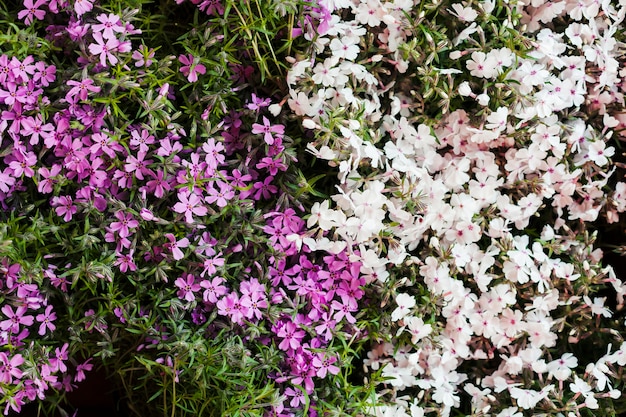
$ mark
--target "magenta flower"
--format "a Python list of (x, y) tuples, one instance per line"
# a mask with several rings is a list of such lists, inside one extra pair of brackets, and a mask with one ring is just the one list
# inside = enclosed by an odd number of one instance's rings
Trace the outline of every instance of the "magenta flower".
[(41, 323), (38, 332), (39, 335), (43, 336), (48, 330), (52, 332), (57, 328), (52, 322), (57, 318), (55, 313), (52, 311), (53, 307), (49, 304), (46, 308), (45, 312), (36, 316), (36, 320)]
[(267, 299), (265, 294), (261, 294), (256, 292), (249, 295), (242, 295), (241, 300), (241, 304), (244, 308), (246, 312), (246, 318), (251, 319), (254, 317), (259, 321), (262, 317), (262, 313), (261, 309), (264, 309), (268, 307)]
[(0, 352), (0, 383), (10, 384), (13, 382), (13, 378), (18, 379), (22, 377), (23, 373), (18, 367), (24, 363), (24, 360), (21, 354), (12, 354), (10, 360), (8, 356), (5, 352)]
[(356, 322), (356, 318), (350, 313), (357, 311), (357, 303), (355, 299), (345, 295), (341, 295), (341, 302), (334, 300), (331, 305), (331, 307), (335, 312), (333, 318), (339, 323), (344, 317), (349, 323), (353, 324)]
[(339, 374), (340, 369), (333, 364), (338, 360), (335, 356), (328, 357), (326, 353), (322, 352), (318, 352), (316, 356), (313, 359), (312, 364), (316, 369), (316, 375), (320, 378), (325, 378), (328, 373), (335, 375)]
[(13, 175), (16, 177), (21, 177), (23, 174), (27, 177), (31, 177), (34, 175), (34, 171), (32, 167), (36, 164), (37, 160), (37, 156), (32, 152), (28, 152), (24, 154), (21, 152), (14, 152), (17, 158), (9, 163), (9, 168), (13, 169)]
[(170, 242), (167, 246), (172, 253), (175, 260), (179, 260), (183, 258), (184, 254), (180, 248), (185, 248), (189, 246), (189, 241), (186, 237), (178, 241), (175, 236), (170, 233), (165, 234), (165, 236)]
[(283, 339), (279, 345), (279, 348), (284, 351), (288, 351), (290, 349), (297, 349), (300, 345), (301, 340), (305, 337), (305, 332), (301, 330), (292, 322), (287, 322), (277, 331), (277, 336)]
[(269, 176), (262, 182), (256, 182), (253, 186), (256, 191), (253, 198), (257, 201), (261, 199), (261, 195), (265, 199), (270, 199), (271, 195), (276, 193), (279, 189), (271, 183), (275, 177)]
[(40, 61), (35, 63), (36, 71), (33, 75), (33, 81), (37, 82), (44, 87), (48, 87), (56, 78), (56, 67), (53, 65), (47, 65)]
[(209, 302), (214, 304), (218, 302), (218, 298), (228, 293), (228, 288), (221, 284), (225, 282), (224, 278), (219, 277), (215, 277), (211, 280), (204, 280), (200, 282), (200, 286), (205, 289), (203, 293), (203, 298), (204, 302)]
[(104, 132), (99, 132), (91, 135), (91, 140), (93, 143), (90, 148), (90, 153), (94, 156), (98, 156), (104, 153), (111, 158), (115, 158), (117, 152), (121, 152), (124, 148), (120, 144), (116, 142), (108, 135)]
[(148, 152), (149, 148), (148, 144), (149, 145), (155, 143), (155, 139), (146, 129), (142, 129), (139, 131), (134, 129), (131, 133), (130, 145), (135, 148), (139, 147), (140, 152)]
[(332, 332), (336, 325), (336, 321), (332, 319), (330, 313), (324, 312), (321, 317), (321, 320), (318, 321), (320, 324), (315, 327), (317, 334), (324, 337), (324, 340), (329, 341), (331, 340), (333, 335)]
[(17, 307), (14, 312), (10, 305), (5, 305), (1, 310), (3, 314), (8, 318), (0, 323), (0, 329), (7, 331), (8, 330), (13, 334), (19, 333), (20, 325), (28, 326), (32, 325), (34, 321), (34, 317), (30, 315), (25, 315), (27, 308), (23, 306)]
[(21, 102), (20, 96), (23, 96), (24, 92), (23, 88), (19, 88), (15, 82), (7, 82), (6, 84), (7, 90), (0, 89), (0, 101), (9, 106), (13, 106), (16, 100)]
[(27, 117), (23, 119), (22, 125), (21, 134), (26, 137), (30, 137), (29, 143), (32, 145), (38, 145), (40, 137), (45, 141), (54, 135), (54, 126), (50, 123), (43, 123), (41, 114), (38, 114), (34, 117)]
[[(211, 16), (216, 16), (220, 15), (221, 16), (224, 12), (224, 8), (222, 4), (221, 4), (219, 0), (202, 0), (198, 7), (202, 11)], [(194, 3), (198, 3), (195, 0)]]
[(255, 93), (252, 93), (251, 102), (247, 103), (246, 107), (251, 110), (258, 111), (265, 107), (269, 106), (270, 104), (270, 99), (268, 98), (263, 99), (258, 97)]
[(272, 126), (267, 118), (264, 115), (263, 120), (263, 125), (256, 123), (252, 124), (252, 134), (264, 134), (264, 140), (268, 145), (272, 145), (274, 142), (274, 136), (271, 134), (276, 133), (277, 137), (281, 137), (284, 133), (284, 125), (276, 125)]
[(207, 197), (205, 199), (207, 203), (211, 204), (216, 203), (217, 206), (221, 208), (225, 207), (229, 203), (227, 202), (233, 198), (235, 194), (233, 188), (229, 184), (222, 181), (218, 181), (219, 190), (217, 190), (213, 187), (209, 188)]
[(224, 150), (223, 143), (217, 142), (211, 137), (202, 147), (203, 151), (206, 152), (205, 162), (209, 168), (215, 170), (219, 165), (224, 163), (226, 157), (220, 152)]
[(210, 276), (216, 274), (218, 266), (223, 266), (226, 259), (219, 257), (221, 253), (214, 257), (205, 259), (203, 263), (204, 269), (201, 274), (202, 277), (208, 273)]
[(206, 207), (202, 205), (202, 199), (196, 194), (184, 191), (180, 191), (178, 195), (179, 202), (174, 205), (173, 210), (178, 213), (185, 214), (185, 221), (188, 223), (193, 223), (193, 214), (200, 216), (206, 215), (208, 211)]
[(11, 61), (11, 67), (13, 75), (17, 79), (21, 79), (20, 82), (27, 82), (30, 78), (30, 76), (34, 74), (36, 70), (33, 57), (29, 55), (22, 62), (14, 56)]
[(229, 317), (235, 323), (239, 324), (243, 324), (243, 319), (245, 314), (247, 314), (247, 308), (243, 307), (240, 301), (237, 293), (230, 293), (224, 297), (219, 300), (216, 304), (218, 310), (218, 314)]
[(175, 285), (179, 288), (179, 290), (176, 295), (181, 299), (191, 302), (195, 300), (195, 292), (197, 292), (203, 287), (195, 282), (195, 277), (191, 274), (186, 274), (186, 278), (180, 277), (175, 281)]
[(156, 173), (150, 172), (150, 174), (154, 179), (147, 182), (146, 185), (146, 190), (151, 193), (152, 193), (158, 198), (162, 198), (165, 192), (171, 190), (171, 186), (167, 180), (163, 171), (157, 171)]
[(94, 86), (93, 83), (94, 83), (92, 79), (87, 78), (80, 81), (76, 81), (72, 80), (67, 81), (67, 85), (73, 87), (66, 93), (66, 99), (77, 96), (82, 100), (86, 100), (89, 92), (93, 92), (97, 93), (101, 90), (99, 86)]
[(136, 228), (139, 224), (139, 222), (133, 218), (133, 216), (129, 213), (125, 213), (119, 209), (114, 215), (119, 221), (112, 222), (110, 226), (110, 230), (117, 233), (121, 238), (125, 238), (131, 235), (130, 229)]
[(73, 203), (73, 199), (69, 196), (63, 196), (57, 197), (53, 197), (51, 202), (52, 206), (56, 206), (55, 211), (58, 216), (63, 216), (65, 222), (71, 221), (73, 214), (77, 213), (77, 207)]
[(196, 57), (195, 59), (191, 53), (186, 55), (180, 55), (178, 59), (184, 66), (181, 67), (180, 70), (187, 78), (189, 82), (196, 82), (198, 79), (198, 74), (206, 74), (206, 67), (200, 63), (196, 62)]
[(63, 373), (67, 372), (67, 365), (64, 363), (69, 359), (68, 350), (69, 346), (67, 342), (60, 349), (55, 347), (55, 357), (51, 357), (49, 361), (50, 365), (52, 368), (53, 372), (59, 371)]
[(301, 403), (303, 406), (306, 402), (306, 398), (304, 396), (304, 394), (300, 389), (296, 388), (287, 387), (285, 391), (285, 395), (288, 397), (291, 397), (290, 403), (291, 407), (298, 407)]
[(94, 365), (90, 363), (91, 359), (91, 358), (86, 361), (76, 366), (76, 374), (74, 377), (74, 382), (80, 382), (86, 379), (85, 372), (87, 371), (91, 371)]
[(128, 155), (126, 162), (124, 166), (124, 170), (129, 173), (134, 173), (135, 177), (140, 180), (144, 180), (144, 175), (149, 174), (151, 171), (146, 167), (154, 161), (152, 160), (143, 160), (146, 156), (146, 152), (140, 150), (137, 155), (137, 158), (132, 155)]
[(122, 273), (126, 273), (128, 270), (132, 271), (136, 271), (137, 267), (134, 261), (133, 257), (134, 251), (130, 250), (129, 254), (125, 254), (118, 252), (116, 254), (117, 258), (113, 265), (117, 266)]
[(155, 52), (152, 48), (148, 49), (145, 45), (141, 45), (138, 50), (133, 51), (131, 57), (136, 61), (135, 64), (136, 67), (141, 67), (143, 66), (148, 67), (152, 65)]
[(279, 158), (273, 159), (270, 157), (263, 157), (259, 163), (257, 163), (255, 167), (259, 169), (267, 168), (272, 176), (275, 176), (279, 171), (287, 171), (287, 166)]

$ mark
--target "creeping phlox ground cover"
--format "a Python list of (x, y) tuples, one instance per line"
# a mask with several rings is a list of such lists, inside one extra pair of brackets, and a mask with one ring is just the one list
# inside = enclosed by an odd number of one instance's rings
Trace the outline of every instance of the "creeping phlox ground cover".
[(597, 232), (613, 227), (623, 233), (626, 196), (620, 149), (626, 123), (624, 108), (624, 1), (321, 0), (316, 2), (201, 0), (26, 0), (0, 3), (0, 202), (3, 207), (0, 229), (0, 404), (5, 415), (33, 407), (43, 413), (78, 414), (65, 397), (100, 367), (118, 384), (121, 412), (134, 415), (281, 416), (436, 416), (615, 415), (625, 411), (622, 395), (626, 354), (623, 308), (626, 286), (604, 260)]

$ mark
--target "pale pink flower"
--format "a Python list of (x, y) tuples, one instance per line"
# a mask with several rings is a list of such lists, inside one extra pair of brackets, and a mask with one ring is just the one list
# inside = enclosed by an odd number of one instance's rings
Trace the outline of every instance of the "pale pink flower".
[(119, 40), (115, 38), (110, 38), (105, 41), (101, 33), (97, 32), (92, 35), (96, 43), (93, 43), (88, 46), (89, 51), (94, 55), (100, 55), (99, 59), (102, 66), (107, 66), (107, 59), (111, 65), (115, 65), (118, 61), (117, 57), (112, 52), (116, 52), (120, 44)]

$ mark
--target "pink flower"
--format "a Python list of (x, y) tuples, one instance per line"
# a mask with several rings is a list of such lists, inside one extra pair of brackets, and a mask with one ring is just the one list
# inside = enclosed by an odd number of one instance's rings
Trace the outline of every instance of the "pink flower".
[(147, 182), (146, 185), (148, 191), (152, 193), (158, 198), (162, 198), (165, 192), (171, 190), (171, 186), (165, 177), (163, 171), (157, 171), (156, 173), (150, 172), (150, 174), (154, 179)]
[(14, 378), (19, 379), (22, 377), (23, 373), (18, 367), (23, 364), (24, 360), (21, 354), (13, 354), (10, 359), (5, 352), (0, 352), (0, 383), (11, 384)]
[(51, 193), (53, 190), (53, 185), (57, 182), (54, 178), (61, 172), (61, 166), (55, 163), (50, 169), (43, 167), (38, 170), (38, 174), (43, 178), (39, 181), (38, 188), (39, 193)]
[(280, 158), (273, 159), (270, 157), (263, 157), (259, 163), (257, 163), (255, 167), (259, 169), (266, 168), (270, 171), (270, 175), (275, 176), (279, 171), (286, 171), (287, 167), (281, 160)]
[(32, 325), (34, 321), (34, 317), (29, 315), (25, 315), (27, 308), (23, 306), (17, 307), (14, 312), (10, 305), (5, 305), (1, 310), (3, 314), (8, 318), (0, 323), (0, 329), (4, 330), (8, 330), (12, 333), (15, 334), (19, 333), (20, 325), (28, 326)]
[(115, 253), (117, 257), (114, 265), (119, 267), (120, 272), (125, 273), (129, 270), (132, 271), (136, 271), (137, 267), (133, 259), (133, 255), (134, 251), (132, 249), (128, 254), (124, 254), (119, 252)]
[(23, 120), (22, 124), (22, 128), (20, 133), (24, 136), (30, 136), (29, 144), (33, 145), (38, 145), (40, 137), (46, 140), (53, 136), (54, 126), (50, 123), (45, 123), (43, 122), (41, 114), (38, 114), (34, 117), (27, 117)]
[(333, 364), (338, 360), (335, 356), (328, 357), (326, 353), (322, 352), (318, 352), (316, 356), (313, 359), (312, 363), (316, 370), (316, 375), (320, 378), (325, 378), (328, 372), (329, 374), (336, 375), (339, 373), (340, 369)]
[(89, 45), (88, 50), (94, 55), (100, 55), (100, 62), (102, 66), (107, 67), (107, 58), (111, 65), (115, 65), (118, 61), (117, 57), (112, 53), (116, 51), (120, 44), (120, 42), (115, 38), (104, 40), (102, 34), (98, 32), (93, 34), (93, 37), (96, 42)]
[(253, 187), (256, 191), (254, 197), (255, 200), (260, 200), (262, 196), (265, 199), (269, 199), (273, 193), (274, 194), (278, 192), (278, 188), (270, 183), (275, 179), (271, 176), (267, 176), (265, 180), (254, 183)]
[(292, 322), (287, 322), (277, 331), (277, 336), (283, 339), (279, 345), (279, 349), (286, 351), (290, 349), (296, 349), (300, 346), (300, 342), (305, 335), (304, 331), (298, 329), (298, 327)]
[(243, 324), (244, 317), (247, 313), (247, 309), (241, 303), (239, 297), (237, 293), (231, 293), (220, 299), (216, 304), (218, 310), (218, 314), (223, 316), (227, 316), (235, 323), (239, 324)]
[(247, 308), (246, 317), (251, 320), (254, 316), (259, 321), (262, 317), (262, 313), (261, 308), (267, 308), (268, 306), (266, 297), (264, 293), (256, 292), (251, 293), (242, 295), (241, 300), (241, 304), (246, 310)]
[(74, 4), (74, 8), (77, 15), (79, 17), (88, 12), (92, 10), (93, 6), (92, 2), (88, 0), (75, 0)]
[(77, 213), (77, 207), (73, 203), (73, 199), (69, 196), (64, 196), (56, 197), (56, 196), (52, 198), (52, 205), (56, 206), (55, 211), (58, 216), (64, 216), (64, 221), (69, 222), (72, 218), (73, 214)]
[(210, 204), (216, 203), (217, 206), (221, 208), (225, 207), (228, 203), (228, 201), (234, 198), (235, 193), (231, 186), (227, 183), (219, 181), (218, 188), (219, 186), (219, 191), (213, 187), (208, 189), (208, 195), (206, 198), (206, 202)]
[(130, 229), (136, 228), (139, 224), (139, 222), (133, 218), (133, 216), (129, 213), (125, 213), (120, 210), (113, 215), (120, 221), (112, 222), (110, 226), (110, 230), (117, 233), (121, 238), (125, 238), (132, 234)]
[(184, 257), (184, 253), (179, 248), (184, 248), (189, 246), (189, 241), (186, 237), (178, 241), (173, 234), (169, 233), (164, 236), (170, 241), (167, 245), (172, 253), (175, 260), (179, 260)]
[(112, 13), (111, 12), (108, 16), (103, 13), (95, 18), (101, 23), (92, 26), (93, 33), (100, 32), (105, 39), (112, 39), (116, 38), (115, 33), (113, 32), (121, 33), (125, 30), (124, 26), (120, 25), (120, 17)]
[(131, 136), (130, 145), (135, 148), (138, 147), (141, 152), (148, 152), (149, 148), (148, 145), (153, 144), (155, 140), (154, 136), (149, 133), (146, 129), (136, 130), (131, 131)]
[(40, 328), (39, 326), (38, 334), (42, 336), (48, 331), (46, 330), (54, 331), (56, 327), (52, 322), (57, 318), (55, 313), (51, 310), (54, 308), (50, 305), (46, 307), (45, 312), (36, 316), (36, 320), (41, 323)]
[(85, 372), (85, 371), (89, 371), (93, 369), (93, 364), (89, 363), (91, 360), (91, 358), (84, 362), (76, 366), (76, 374), (74, 377), (74, 381), (76, 382), (80, 382), (86, 379)]
[(36, 68), (34, 64), (34, 58), (29, 55), (23, 61), (19, 61), (16, 57), (13, 57), (11, 61), (11, 66), (13, 75), (17, 78), (21, 78), (21, 82), (26, 82), (30, 79), (30, 75), (34, 74)]
[(219, 297), (228, 293), (228, 288), (221, 284), (225, 282), (224, 278), (219, 277), (215, 277), (211, 280), (204, 280), (200, 282), (200, 286), (205, 289), (203, 293), (203, 298), (204, 302), (217, 303)]
[(31, 24), (35, 18), (42, 21), (45, 15), (45, 10), (37, 9), (45, 3), (45, 0), (38, 0), (33, 4), (33, 0), (24, 0), (24, 4), (25, 10), (21, 10), (18, 14), (18, 19), (24, 19), (24, 23), (27, 25)]
[(199, 79), (197, 74), (206, 74), (206, 67), (199, 63), (197, 63), (195, 58), (190, 54), (185, 55), (180, 55), (178, 59), (184, 66), (181, 67), (180, 70), (187, 78), (189, 82), (195, 82)]
[(185, 221), (188, 223), (193, 223), (193, 214), (200, 216), (206, 215), (208, 211), (206, 207), (202, 205), (202, 199), (197, 195), (193, 193), (183, 191), (178, 193), (179, 202), (174, 205), (173, 210), (178, 213), (183, 213), (185, 216)]
[(208, 273), (209, 275), (213, 275), (217, 272), (217, 268), (216, 267), (225, 265), (224, 264), (225, 260), (224, 258), (220, 258), (221, 253), (216, 255), (216, 257), (206, 259), (203, 263), (204, 267), (204, 269), (201, 273), (201, 277)]
[(176, 295), (181, 299), (191, 302), (195, 300), (195, 292), (197, 292), (201, 289), (201, 285), (195, 282), (195, 277), (190, 274), (186, 274), (186, 278), (180, 277), (175, 281), (175, 285), (179, 288), (179, 290)]
[(263, 125), (256, 123), (252, 124), (252, 134), (264, 134), (264, 138), (265, 142), (269, 145), (273, 144), (275, 139), (272, 134), (276, 132), (277, 137), (281, 137), (284, 133), (284, 125), (278, 125), (272, 126), (267, 118), (268, 117), (263, 116)]
[(148, 67), (152, 65), (152, 59), (154, 58), (155, 52), (152, 48), (148, 49), (145, 45), (141, 45), (139, 49), (133, 52), (131, 57), (136, 61), (135, 64), (136, 67), (141, 67), (143, 66)]
[(86, 100), (89, 92), (96, 92), (96, 93), (100, 91), (100, 87), (92, 85), (94, 80), (87, 78), (80, 81), (76, 81), (72, 80), (67, 81), (67, 85), (72, 87), (66, 95), (66, 98), (77, 96), (82, 100)]
[(332, 302), (331, 307), (335, 312), (333, 317), (338, 323), (345, 317), (348, 322), (353, 324), (356, 322), (356, 318), (350, 313), (357, 311), (357, 303), (355, 299), (348, 296), (342, 295), (341, 298), (342, 302), (335, 300)]

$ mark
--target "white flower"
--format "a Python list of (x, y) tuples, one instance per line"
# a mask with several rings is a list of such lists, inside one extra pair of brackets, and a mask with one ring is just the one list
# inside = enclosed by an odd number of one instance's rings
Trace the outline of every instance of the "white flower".
[(464, 81), (459, 85), (458, 90), (460, 95), (463, 96), (471, 96), (474, 94), (471, 88), (469, 83), (466, 81)]
[(329, 230), (335, 226), (334, 220), (335, 218), (334, 214), (334, 210), (329, 209), (329, 200), (324, 200), (321, 204), (318, 202), (314, 203), (311, 209), (311, 214), (307, 222), (307, 226), (309, 229), (317, 224), (322, 230)]
[(312, 77), (313, 81), (317, 84), (319, 84), (327, 87), (336, 85), (337, 79), (340, 75), (339, 68), (335, 67), (338, 58), (332, 57), (334, 58), (326, 58), (323, 63), (318, 63), (313, 70), (314, 75)]
[(459, 3), (452, 4), (452, 10), (448, 10), (451, 14), (458, 17), (460, 21), (467, 22), (473, 22), (479, 14), (475, 10), (470, 7), (463, 7), (463, 5)]
[(607, 148), (605, 142), (601, 140), (590, 142), (588, 153), (589, 160), (593, 161), (596, 165), (601, 166), (605, 165), (609, 162), (608, 157), (614, 156), (615, 150), (612, 146)]
[(510, 388), (509, 392), (512, 398), (516, 400), (518, 406), (524, 409), (531, 409), (535, 407), (540, 401), (547, 397), (548, 393), (554, 386), (551, 385), (539, 391), (528, 389), (524, 389), (516, 387)]
[(594, 297), (593, 303), (587, 295), (583, 295), (583, 299), (587, 306), (591, 307), (592, 314), (597, 315), (601, 315), (605, 317), (611, 317), (612, 313), (609, 309), (604, 306), (605, 300), (606, 302), (606, 297)]
[(476, 97), (476, 99), (481, 106), (485, 106), (485, 107), (489, 104), (490, 98), (489, 94), (483, 93)]
[(334, 38), (330, 43), (330, 48), (332, 52), (333, 56), (344, 59), (352, 61), (356, 59), (359, 53), (358, 38), (344, 36), (342, 39)]
[(385, 12), (379, 0), (365, 0), (360, 3), (357, 10), (352, 10), (355, 14), (356, 19), (359, 23), (369, 25), (367, 26), (374, 27), (380, 25)]
[(498, 413), (496, 417), (523, 417), (522, 413), (518, 411), (518, 407), (509, 407), (505, 409)]
[(507, 118), (509, 114), (509, 109), (506, 107), (500, 107), (494, 112), (490, 113), (486, 120), (488, 122), (485, 126), (485, 128), (499, 131), (503, 131), (506, 127), (507, 122)]
[(574, 377), (574, 383), (570, 383), (569, 387), (572, 392), (576, 393), (580, 393), (585, 396), (589, 395), (591, 392), (592, 387), (586, 382), (580, 378), (576, 375)]
[(415, 345), (418, 341), (427, 336), (432, 332), (432, 326), (429, 324), (425, 324), (422, 319), (418, 317), (413, 316), (411, 317), (405, 317), (404, 322), (412, 336), (411, 341)]
[(487, 56), (484, 52), (476, 51), (471, 54), (471, 59), (466, 62), (466, 66), (472, 76), (486, 78), (494, 78), (497, 74), (497, 63), (496, 59), (492, 56)]
[(561, 381), (565, 381), (571, 374), (571, 369), (575, 368), (578, 364), (578, 359), (571, 353), (564, 353), (560, 359), (555, 360), (548, 363), (547, 368), (549, 375), (553, 375), (557, 380)]
[(397, 321), (405, 317), (409, 314), (411, 309), (416, 305), (416, 301), (414, 297), (405, 293), (401, 293), (396, 296), (396, 303), (398, 306), (392, 313), (391, 317), (392, 321)]

